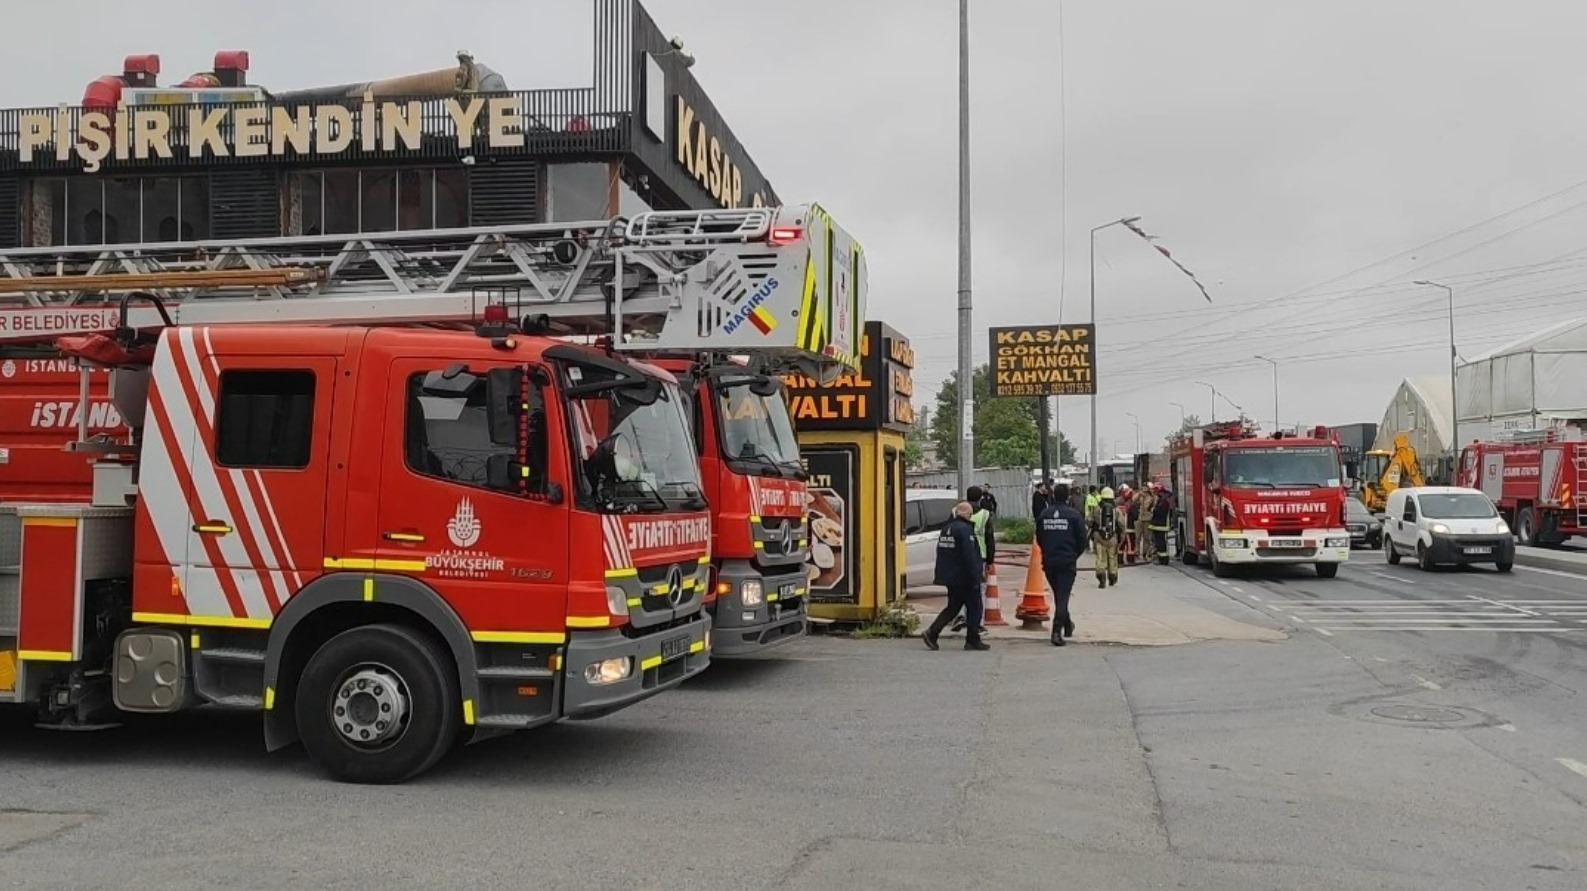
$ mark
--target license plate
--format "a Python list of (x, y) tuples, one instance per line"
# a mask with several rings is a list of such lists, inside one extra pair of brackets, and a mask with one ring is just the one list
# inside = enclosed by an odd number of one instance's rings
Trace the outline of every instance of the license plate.
[(691, 644), (691, 638), (688, 634), (663, 641), (661, 645), (661, 654), (663, 661), (669, 661), (687, 655)]
[(1491, 549), (1487, 547), (1464, 547), (1464, 553), (1470, 555), (1489, 553)]
[(779, 599), (784, 600), (795, 597), (798, 587), (797, 583), (785, 583), (780, 586), (778, 591)]
[(1307, 546), (1305, 541), (1297, 539), (1273, 539), (1268, 542), (1269, 548), (1301, 548)]

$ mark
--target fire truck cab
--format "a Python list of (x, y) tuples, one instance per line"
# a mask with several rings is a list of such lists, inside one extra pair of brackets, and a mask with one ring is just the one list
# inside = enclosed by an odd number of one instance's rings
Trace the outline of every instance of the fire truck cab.
[(1338, 445), (1321, 426), (1307, 436), (1261, 435), (1255, 426), (1244, 420), (1209, 424), (1177, 437), (1169, 446), (1173, 487), (1181, 496), (1177, 530), (1182, 562), (1194, 566), (1204, 554), (1216, 575), (1226, 577), (1239, 565), (1312, 564), (1321, 578), (1334, 577), (1351, 552), (1344, 511), (1347, 496)]
[(1523, 546), (1550, 546), (1560, 544), (1573, 536), (1587, 535), (1587, 434), (1578, 426), (1512, 432), (1495, 441), (1474, 441), (1461, 450), (1457, 468), (1457, 485), (1479, 489), (1490, 498)]

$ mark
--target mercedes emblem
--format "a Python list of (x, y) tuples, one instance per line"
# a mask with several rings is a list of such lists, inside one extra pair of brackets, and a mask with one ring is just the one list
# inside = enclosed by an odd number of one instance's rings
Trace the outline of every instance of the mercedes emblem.
[(667, 578), (667, 600), (670, 605), (675, 608), (681, 605), (684, 600), (684, 593), (681, 568), (675, 565), (670, 568)]

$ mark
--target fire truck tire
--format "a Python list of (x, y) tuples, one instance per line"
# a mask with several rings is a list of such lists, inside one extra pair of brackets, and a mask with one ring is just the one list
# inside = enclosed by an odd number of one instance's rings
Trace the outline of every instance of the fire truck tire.
[(400, 783), (427, 770), (449, 750), (461, 728), (461, 704), (455, 672), (442, 648), (421, 633), (401, 625), (383, 624), (351, 629), (331, 638), (309, 659), (298, 685), (294, 709), (299, 734), (311, 759), (334, 778), (344, 782), (368, 784)]
[(1338, 575), (1340, 564), (1336, 563), (1316, 563), (1315, 567), (1317, 575), (1321, 578), (1328, 579), (1334, 578)]
[(1220, 578), (1228, 578), (1234, 575), (1233, 568), (1227, 564), (1218, 560), (1214, 549), (1209, 548), (1208, 557), (1214, 576)]
[(1516, 535), (1519, 544), (1523, 546), (1537, 546), (1536, 514), (1531, 507), (1525, 507), (1520, 510), (1516, 519)]

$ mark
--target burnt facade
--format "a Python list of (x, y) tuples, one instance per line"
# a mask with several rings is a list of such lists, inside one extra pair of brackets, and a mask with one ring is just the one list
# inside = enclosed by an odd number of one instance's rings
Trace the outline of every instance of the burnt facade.
[(458, 68), (368, 83), (276, 93), (246, 83), (247, 53), (218, 53), (215, 68), (166, 89), (157, 87), (158, 58), (129, 56), (122, 76), (95, 79), (77, 107), (0, 110), (0, 248), (187, 241), (589, 220), (637, 211), (775, 205), (778, 197), (690, 72), (686, 53), (669, 42), (637, 0), (594, 0), (595, 49), (591, 87), (513, 91), (491, 70), (460, 54)]

